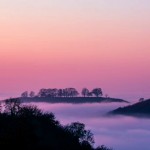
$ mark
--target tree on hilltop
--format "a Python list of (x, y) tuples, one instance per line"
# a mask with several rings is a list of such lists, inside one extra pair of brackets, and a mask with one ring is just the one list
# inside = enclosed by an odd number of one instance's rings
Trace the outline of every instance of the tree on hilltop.
[(103, 95), (102, 90), (101, 88), (96, 88), (92, 90), (92, 93), (97, 97), (102, 96)]
[(88, 89), (87, 88), (83, 88), (81, 93), (83, 97), (84, 95), (84, 97), (88, 96), (89, 92), (90, 93)]
[(27, 96), (28, 98), (28, 91), (26, 91), (22, 93), (21, 96), (22, 97), (26, 98)]
[(35, 92), (33, 91), (32, 90), (29, 94), (30, 97), (35, 97)]

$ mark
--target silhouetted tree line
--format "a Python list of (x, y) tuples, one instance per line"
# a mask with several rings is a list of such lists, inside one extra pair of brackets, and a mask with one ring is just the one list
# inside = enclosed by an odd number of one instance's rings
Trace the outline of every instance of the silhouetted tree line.
[[(58, 88), (50, 89), (51, 88), (47, 89), (44, 88), (40, 89), (40, 90), (37, 95), (36, 95), (34, 91), (31, 91), (29, 94), (28, 91), (23, 92), (21, 95), (21, 97), (36, 97), (34, 96), (41, 97), (75, 97), (79, 96), (79, 92), (74, 88), (56, 89)], [(90, 92), (87, 88), (83, 88), (81, 92), (81, 95), (84, 97), (89, 97), (94, 96), (98, 97), (103, 95), (102, 89), (100, 88), (95, 88), (91, 91)]]
[(26, 106), (21, 104), (19, 99), (9, 99), (5, 101), (5, 102), (0, 108), (0, 147), (5, 149), (26, 150), (111, 150), (105, 146), (101, 146), (96, 148), (93, 147), (94, 141), (93, 135), (90, 130), (86, 130), (84, 124), (77, 122), (75, 122), (65, 126), (61, 125), (55, 118), (55, 116), (51, 113), (44, 113), (35, 106)]

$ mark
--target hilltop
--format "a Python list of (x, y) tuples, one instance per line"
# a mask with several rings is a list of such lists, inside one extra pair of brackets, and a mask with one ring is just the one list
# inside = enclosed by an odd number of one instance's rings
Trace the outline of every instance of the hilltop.
[(25, 98), (20, 98), (21, 100), (21, 102), (41, 102), (56, 103), (95, 103), (110, 102), (108, 103), (113, 102), (121, 102), (130, 103), (127, 101), (122, 99), (114, 98), (97, 97), (36, 97), (32, 98), (29, 97)]
[(79, 91), (77, 89), (72, 87), (73, 88), (66, 88), (62, 89), (58, 88), (46, 88), (48, 89), (43, 88), (39, 90), (39, 92), (35, 94), (35, 92), (33, 91), (30, 92), (26, 91), (22, 93), (20, 98), (22, 101), (23, 102), (41, 102), (58, 103), (93, 103), (110, 102), (127, 102), (127, 103), (129, 102), (122, 99), (114, 98), (107, 97), (109, 96), (106, 93), (106, 97), (103, 97), (103, 93), (101, 88), (94, 88), (94, 89), (90, 91), (89, 89), (85, 88), (83, 88), (81, 92), (77, 92)]
[(146, 100), (141, 102), (135, 103), (135, 104), (124, 107), (121, 107), (110, 112), (110, 114), (115, 114), (128, 115), (142, 117), (150, 117), (150, 99), (148, 99)]

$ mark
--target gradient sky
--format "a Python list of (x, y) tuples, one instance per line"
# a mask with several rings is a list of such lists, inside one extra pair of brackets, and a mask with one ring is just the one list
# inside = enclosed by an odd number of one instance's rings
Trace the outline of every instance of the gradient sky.
[(134, 99), (142, 97), (149, 97), (150, 93), (150, 19), (150, 0), (12, 0), (0, 0), (0, 97), (6, 96), (8, 97), (15, 96), (26, 90), (33, 90), (37, 92), (40, 88), (51, 88), (56, 87), (61, 88), (74, 86), (73, 87), (80, 89), (84, 87), (91, 89), (95, 87), (101, 87), (105, 93), (112, 97), (116, 97)]

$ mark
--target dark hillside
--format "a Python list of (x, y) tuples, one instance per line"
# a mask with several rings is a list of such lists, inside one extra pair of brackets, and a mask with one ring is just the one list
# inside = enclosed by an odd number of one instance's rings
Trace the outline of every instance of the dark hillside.
[(33, 98), (20, 98), (22, 102), (42, 102), (57, 103), (94, 103), (109, 102), (123, 102), (127, 103), (129, 102), (122, 99), (114, 98), (97, 97), (35, 97)]
[(86, 130), (84, 124), (78, 122), (70, 123), (72, 124), (66, 126), (62, 126), (55, 118), (55, 116), (51, 113), (44, 113), (36, 107), (34, 106), (24, 106), (20, 104), (20, 100), (18, 99), (10, 99), (5, 101), (5, 106), (4, 110), (0, 110), (0, 147), (7, 150), (7, 149), (24, 150), (111, 150), (103, 146), (96, 148), (93, 147), (94, 141), (93, 135), (90, 130)]
[(111, 112), (109, 113), (114, 114), (118, 114), (127, 115), (142, 116), (150, 117), (150, 99), (140, 102), (137, 103), (132, 105), (127, 106), (122, 108), (117, 108), (119, 109), (114, 110)]

